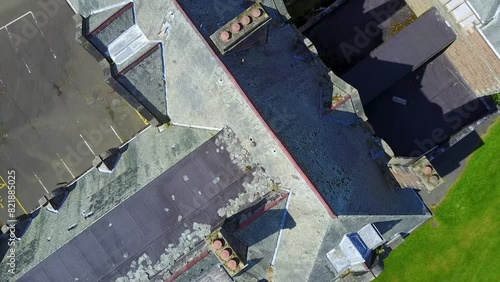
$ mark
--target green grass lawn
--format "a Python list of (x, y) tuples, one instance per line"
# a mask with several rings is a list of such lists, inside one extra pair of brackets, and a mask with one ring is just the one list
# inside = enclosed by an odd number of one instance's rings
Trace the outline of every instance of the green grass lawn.
[(384, 262), (385, 269), (377, 281), (500, 281), (500, 151), (500, 118), (490, 129), (487, 135), (483, 137), (484, 145), (471, 155), (462, 175), (434, 211), (435, 216), (411, 235), (407, 239), (401, 246), (392, 252)]

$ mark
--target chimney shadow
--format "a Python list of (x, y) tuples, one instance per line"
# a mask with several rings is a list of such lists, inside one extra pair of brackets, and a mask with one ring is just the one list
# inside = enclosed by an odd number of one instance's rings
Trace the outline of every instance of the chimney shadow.
[[(366, 151), (360, 151), (359, 138), (367, 138), (359, 130), (342, 127), (333, 123), (322, 115), (318, 107), (324, 94), (333, 93), (334, 86), (327, 69), (310, 67), (316, 63), (312, 55), (304, 55), (303, 48), (294, 48), (296, 42), (300, 40), (297, 35), (274, 7), (265, 6), (266, 11), (274, 18), (269, 25), (269, 40), (265, 45), (219, 57), (250, 101), (306, 174), (327, 204), (338, 215), (423, 215), (428, 211), (411, 189), (396, 190), (385, 182), (375, 163), (370, 163), (368, 145)], [(444, 134), (454, 133), (453, 124), (446, 121), (446, 116), (470, 107), (475, 97), (446, 58), (438, 52), (426, 57), (429, 62), (400, 63), (375, 57), (366, 57), (369, 68), (362, 70), (365, 74), (350, 82), (358, 90), (374, 134), (384, 139), (398, 156), (409, 156), (420, 147), (415, 141), (434, 137), (436, 128), (443, 128)], [(245, 7), (236, 3), (229, 4), (221, 12), (216, 5), (206, 4), (201, 12), (197, 3), (181, 0), (180, 5), (210, 45), (209, 36), (218, 29), (217, 21), (223, 24), (243, 11)], [(459, 125), (464, 126), (472, 120), (482, 116), (482, 104)], [(383, 77), (385, 73), (389, 77), (396, 74), (396, 80), (374, 81), (373, 76)], [(379, 87), (375, 94), (360, 90)], [(360, 170), (375, 175), (361, 178)], [(351, 70), (360, 63), (343, 68)], [(383, 42), (382, 33), (375, 40)], [(358, 13), (365, 14), (357, 3)], [(320, 54), (332, 53), (325, 49)], [(419, 150), (419, 155), (423, 154), (426, 150)], [(446, 143), (446, 139), (435, 144)]]

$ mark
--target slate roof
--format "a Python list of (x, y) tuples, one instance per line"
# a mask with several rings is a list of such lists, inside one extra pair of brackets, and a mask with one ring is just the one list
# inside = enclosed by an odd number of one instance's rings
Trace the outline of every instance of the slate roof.
[(479, 16), (481, 20), (482, 21), (486, 23), (490, 21), (492, 19), (499, 8), (500, 4), (500, 1), (496, 0), (468, 0), (468, 1), (472, 6)]
[[(226, 150), (220, 150), (215, 141), (224, 133), (219, 133), (155, 179), (70, 241), (22, 277), (19, 281), (84, 281), (113, 281), (121, 277), (127, 277), (129, 271), (135, 271), (133, 264), (146, 254), (154, 270), (148, 271), (149, 276), (154, 276), (173, 263), (175, 258), (186, 253), (185, 248), (191, 249), (203, 241), (212, 228), (222, 223), (226, 216), (219, 216), (219, 209), (224, 209), (229, 201), (237, 198), (239, 194), (246, 192), (245, 186), (252, 183), (255, 177), (253, 171), (246, 171), (236, 165)], [(228, 146), (225, 142), (220, 146)]]
[(344, 235), (338, 246), (326, 254), (328, 259), (332, 264), (337, 274), (340, 274), (350, 267), (366, 263), (370, 258), (372, 250), (382, 244), (384, 240), (372, 223), (368, 224), (357, 232)]
[[(93, 218), (83, 220), (80, 210), (95, 210), (95, 218), (100, 218), (199, 145), (212, 132), (198, 129), (221, 128), (228, 124), (240, 138), (241, 144), (266, 171), (270, 175), (276, 175), (282, 186), (292, 188), (296, 200), (291, 202), (287, 222), (295, 222), (283, 233), (281, 246), (275, 262), (277, 280), (325, 281), (332, 278), (333, 273), (328, 269), (325, 255), (345, 234), (356, 230), (371, 222), (394, 222), (384, 236), (390, 238), (398, 233), (409, 232), (431, 216), (412, 191), (396, 191), (387, 186), (377, 166), (369, 159), (367, 141), (371, 136), (362, 128), (341, 126), (323, 119), (318, 113), (318, 93), (332, 91), (328, 81), (309, 58), (296, 58), (293, 48), (296, 36), (292, 27), (282, 23), (272, 1), (263, 1), (274, 19), (271, 23), (268, 44), (223, 59), (225, 66), (221, 65), (192, 28), (199, 27), (203, 35), (208, 36), (208, 31), (217, 29), (217, 23), (238, 14), (241, 9), (239, 2), (228, 3), (220, 13), (218, 5), (204, 1), (186, 1), (184, 8), (196, 24), (192, 26), (173, 2), (152, 0), (146, 5), (141, 5), (137, 12), (138, 23), (149, 38), (159, 38), (164, 42), (169, 55), (165, 62), (170, 72), (166, 79), (169, 86), (169, 112), (175, 124), (159, 135), (152, 129), (137, 138), (124, 155), (115, 172), (108, 179), (92, 173), (80, 181), (57, 218), (43, 210), (19, 246), (20, 264), (27, 271), (92, 224)], [(242, 281), (253, 281), (263, 278), (272, 258), (282, 213), (278, 211), (266, 214), (240, 235), (250, 244), (249, 255), (253, 262)], [(290, 158), (287, 148), (327, 197), (334, 208), (343, 214), (336, 220), (332, 220)], [(241, 91), (240, 85), (270, 126), (287, 146), (282, 146)], [(57, 226), (70, 226), (75, 220), (79, 223), (73, 232), (58, 232)], [(99, 6), (93, 1), (75, 1), (81, 7)], [(228, 68), (235, 76), (230, 75)]]
[[(482, 100), (478, 99), (473, 92), (461, 78), (458, 72), (444, 54), (427, 63), (414, 72), (408, 74), (384, 92), (365, 107), (365, 111), (377, 135), (382, 138), (389, 144), (396, 155), (401, 156), (411, 156), (416, 157), (422, 155), (435, 146), (440, 145), (459, 130), (484, 116), (488, 111)], [(393, 97), (398, 97), (407, 101), (407, 105), (402, 105), (393, 101)]]
[(446, 22), (437, 9), (433, 7), (422, 15), (391, 39), (374, 49), (367, 58), (355, 65), (346, 73), (341, 76), (341, 78), (358, 89), (363, 104), (366, 105), (399, 80), (427, 62), (434, 56), (445, 49), (456, 39), (456, 35), (452, 28)]
[(493, 49), (498, 59), (500, 59), (500, 16), (500, 0), (469, 0), (468, 2), (474, 10), (474, 11), (479, 17), (483, 25), (479, 27), (480, 32), (484, 35), (489, 43)]

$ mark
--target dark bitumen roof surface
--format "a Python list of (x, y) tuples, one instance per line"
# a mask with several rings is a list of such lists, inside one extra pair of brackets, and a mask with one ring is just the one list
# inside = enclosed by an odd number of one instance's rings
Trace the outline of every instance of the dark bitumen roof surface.
[(445, 19), (441, 16), (436, 8), (431, 8), (400, 32), (393, 38), (379, 46), (371, 52), (369, 57), (357, 64), (340, 77), (345, 81), (358, 89), (363, 104), (366, 105), (380, 94), (399, 80), (425, 63), (448, 46), (456, 39), (456, 35), (452, 28), (446, 23)]
[[(382, 138), (389, 144), (396, 155), (407, 156), (413, 155), (418, 156), (442, 143), (465, 126), (481, 118), (487, 113), (487, 109), (463, 81), (457, 71), (445, 55), (441, 55), (431, 62), (421, 67), (414, 72), (407, 75), (371, 102), (365, 106), (366, 113), (377, 135)], [(408, 101), (405, 106), (391, 101), (395, 96)]]
[(80, 281), (114, 281), (118, 278), (127, 276), (127, 271), (135, 269), (131, 265), (146, 253), (152, 264), (156, 265), (154, 273), (161, 271), (159, 262), (170, 245), (179, 246), (186, 237), (185, 230), (191, 230), (188, 240), (191, 247), (201, 242), (210, 231), (211, 227), (222, 223), (224, 217), (219, 216), (218, 209), (225, 208), (229, 200), (237, 198), (239, 193), (245, 192), (244, 185), (251, 183), (254, 177), (251, 172), (245, 172), (235, 164), (226, 150), (221, 150), (216, 144), (217, 135), (199, 147), (183, 159), (111, 211), (23, 276), (19, 281), (75, 281), (76, 277)]
[[(119, 52), (129, 56), (122, 62), (116, 62), (112, 66), (113, 77), (132, 94), (133, 97), (145, 107), (162, 123), (169, 121), (167, 115), (166, 94), (165, 75), (163, 53), (163, 46), (161, 41), (149, 41), (141, 47), (137, 47), (137, 42), (142, 43), (142, 40), (135, 38), (132, 34), (136, 34), (138, 29), (143, 34), (142, 30), (136, 24), (135, 5), (131, 2), (123, 5), (117, 10), (117, 8), (94, 13), (89, 17), (83, 20), (88, 29), (84, 36), (106, 57), (110, 56), (110, 47), (114, 50), (119, 50), (118, 46), (123, 49)], [(103, 21), (101, 14), (105, 14), (108, 18)], [(114, 11), (114, 14), (110, 14), (109, 11)], [(94, 22), (100, 22), (99, 26)]]
[[(28, 212), (38, 207), (38, 200), (63, 183), (69, 183), (92, 167), (94, 157), (122, 144), (147, 126), (130, 105), (123, 100), (104, 80), (103, 67), (80, 45), (75, 41), (76, 25), (72, 17), (73, 13), (67, 4), (56, 6), (57, 12), (49, 16), (45, 22), (35, 21), (33, 14), (47, 13), (40, 4), (29, 1), (16, 1), (16, 5), (8, 5), (3, 10), (0, 6), (0, 17), (4, 25), (4, 18), (14, 22), (0, 28), (0, 59), (2, 63), (0, 69), (0, 96), (2, 100), (0, 107), (0, 131), (2, 136), (0, 140), (0, 175), (5, 179), (7, 170), (14, 168), (17, 172), (17, 197), (19, 201), (17, 215)], [(0, 210), (0, 221), (5, 221), (7, 214)]]

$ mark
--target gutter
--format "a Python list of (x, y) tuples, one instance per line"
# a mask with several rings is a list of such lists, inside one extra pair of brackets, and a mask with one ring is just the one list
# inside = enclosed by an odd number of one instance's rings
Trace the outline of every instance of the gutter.
[(333, 210), (325, 200), (321, 194), (308, 177), (294, 158), (289, 152), (285, 145), (281, 141), (267, 123), (240, 86), (234, 77), (222, 61), (220, 57), (214, 51), (184, 10), (178, 1), (179, 0), (173, 0), (174, 5), (180, 12), (190, 26), (207, 48), (215, 60), (222, 69), (237, 91), (264, 127), (268, 134), (275, 142), (291, 164), (307, 185), (312, 191), (324, 207), (332, 219), (337, 219), (338, 217)]

